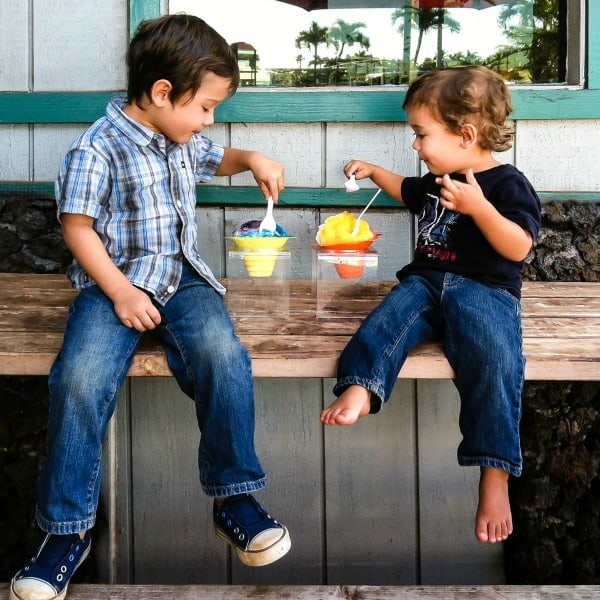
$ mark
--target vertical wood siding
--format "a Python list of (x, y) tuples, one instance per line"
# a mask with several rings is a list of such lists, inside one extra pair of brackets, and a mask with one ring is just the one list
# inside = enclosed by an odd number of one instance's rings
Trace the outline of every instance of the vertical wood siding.
[[(259, 497), (290, 529), (293, 542), (291, 554), (271, 568), (251, 570), (240, 565), (213, 534), (209, 500), (201, 492), (196, 461), (198, 434), (192, 404), (170, 379), (140, 378), (126, 382), (106, 446), (106, 466), (98, 538), (100, 575), (106, 580), (142, 583), (275, 583), (406, 584), (503, 583), (502, 546), (482, 547), (472, 535), (477, 493), (477, 471), (456, 466), (458, 396), (450, 381), (400, 381), (382, 414), (362, 420), (355, 428), (323, 429), (318, 419), (320, 409), (331, 401), (332, 380), (256, 380), (257, 447), (271, 483)], [(75, 0), (31, 0), (0, 3), (3, 54), (0, 91), (106, 91), (124, 89), (126, 80), (124, 59), (129, 32), (128, 2), (120, 0), (92, 3)], [(413, 134), (404, 122), (341, 123), (218, 123), (208, 133), (219, 142), (263, 151), (285, 163), (288, 187), (340, 189), (343, 181), (342, 167), (349, 158), (360, 157), (408, 174), (419, 174), (422, 168), (411, 146)], [(600, 191), (596, 168), (600, 118), (587, 119), (518, 121), (515, 149), (500, 156), (525, 172), (539, 191)], [(0, 180), (52, 182), (69, 143), (88, 123), (0, 126), (5, 151), (0, 154)], [(227, 276), (227, 237), (238, 223), (262, 216), (262, 198), (257, 189), (257, 207), (198, 207), (199, 247), (217, 276)], [(369, 223), (384, 236), (378, 243), (381, 279), (393, 279), (395, 271), (409, 260), (414, 235), (412, 218), (404, 211), (375, 207), (368, 212)], [(285, 191), (276, 217), (293, 236), (290, 277), (312, 277), (315, 253), (310, 244), (321, 221), (338, 210), (285, 208)], [(160, 0), (139, 0), (130, 26), (163, 8)], [(253, 186), (252, 176), (245, 174), (212, 181), (209, 186)], [(599, 3), (590, 2), (589, 19), (600, 22)], [(598, 64), (589, 66), (590, 82), (598, 88)], [(595, 56), (599, 55), (597, 35), (589, 41)]]

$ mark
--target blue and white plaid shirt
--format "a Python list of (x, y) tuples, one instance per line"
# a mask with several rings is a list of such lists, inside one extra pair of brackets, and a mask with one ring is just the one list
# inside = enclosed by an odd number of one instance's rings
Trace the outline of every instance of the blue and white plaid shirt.
[[(199, 255), (197, 247), (197, 227), (195, 219), (196, 183), (208, 181), (215, 173), (223, 158), (224, 148), (197, 133), (187, 144), (176, 144), (128, 117), (123, 111), (126, 102), (125, 98), (114, 98), (108, 105), (105, 116), (97, 121), (72, 144), (61, 166), (55, 185), (55, 192), (59, 217), (63, 213), (83, 214), (94, 218), (94, 227), (113, 262), (127, 277), (131, 283), (153, 294), (157, 302), (164, 305), (178, 288), (183, 257), (222, 295), (225, 290)], [(67, 273), (75, 287), (79, 289), (94, 284), (75, 260), (69, 267)]]

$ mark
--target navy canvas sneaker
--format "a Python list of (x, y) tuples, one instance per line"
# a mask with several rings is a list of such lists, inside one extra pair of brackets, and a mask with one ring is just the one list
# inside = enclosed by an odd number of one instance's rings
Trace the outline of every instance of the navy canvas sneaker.
[(214, 504), (213, 509), (213, 518), (217, 535), (223, 539), (233, 547), (242, 563), (248, 566), (264, 566), (276, 561), (285, 555), (291, 547), (291, 541), (287, 528), (271, 517), (263, 507), (249, 494), (241, 494), (226, 498), (220, 507)]
[(48, 534), (35, 555), (28, 564), (15, 575), (11, 582), (9, 594), (9, 600), (61, 600), (65, 598), (69, 581), (75, 571), (88, 556), (91, 543), (91, 535), (88, 530), (84, 539), (80, 538), (79, 534), (59, 535)]

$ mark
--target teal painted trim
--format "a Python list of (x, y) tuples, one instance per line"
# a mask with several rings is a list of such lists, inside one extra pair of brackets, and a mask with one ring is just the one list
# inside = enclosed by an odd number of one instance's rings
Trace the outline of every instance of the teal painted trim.
[[(372, 189), (358, 191), (354, 193), (348, 193), (341, 189), (305, 188), (286, 188), (280, 195), (279, 206), (283, 208), (288, 207), (324, 208), (331, 207), (364, 207), (373, 195)], [(261, 192), (255, 187), (234, 187), (198, 186), (197, 191), (197, 205), (202, 206), (249, 206), (264, 205), (265, 202)], [(600, 203), (600, 192), (564, 192), (538, 192), (541, 202), (546, 203), (552, 201), (571, 201), (585, 203)], [(383, 192), (374, 203), (373, 208), (389, 208), (398, 207), (399, 203)]]
[(33, 195), (54, 198), (54, 183), (52, 182), (5, 182), (0, 182), (0, 194), (12, 194)]
[(293, 91), (272, 89), (267, 91), (242, 90), (218, 107), (216, 111), (216, 120), (222, 122), (353, 122), (380, 121), (402, 121), (407, 119), (401, 107), (405, 96), (405, 88), (396, 88), (385, 91), (350, 91), (338, 89), (334, 91), (311, 91), (300, 89)]
[[(321, 208), (334, 207), (364, 207), (373, 194), (373, 189), (363, 189), (353, 193), (348, 193), (341, 189), (305, 188), (286, 188), (281, 194), (279, 206), (283, 208), (288, 207), (317, 207)], [(264, 205), (265, 201), (259, 189), (254, 187), (197, 186), (197, 205), (202, 206), (257, 206)], [(0, 182), (0, 194), (16, 193), (25, 195), (30, 194), (54, 198), (54, 182)], [(539, 192), (541, 202), (558, 201), (570, 201), (586, 203), (600, 203), (600, 192)], [(384, 193), (378, 197), (373, 206), (377, 208), (399, 207), (398, 203)]]
[[(404, 90), (396, 89), (392, 91), (355, 92), (339, 91), (332, 92), (274, 91), (241, 91), (217, 108), (216, 117), (218, 122), (229, 123), (353, 122), (394, 122), (407, 120), (401, 107), (404, 97)], [(0, 93), (0, 123), (91, 123), (104, 114), (107, 103), (114, 95), (124, 95), (124, 91), (109, 92), (53, 93)], [(523, 120), (600, 118), (600, 90), (572, 90), (544, 88), (537, 90), (513, 90), (515, 111), (511, 117)]]
[[(317, 92), (295, 91), (241, 91), (217, 108), (216, 119), (220, 122), (380, 122), (405, 121), (406, 117), (401, 107), (405, 96), (405, 90), (399, 88), (386, 91), (321, 91)], [(600, 90), (556, 89), (547, 87), (538, 89), (513, 89), (514, 112), (510, 117), (523, 120), (534, 119), (579, 119), (600, 117)]]
[(558, 192), (538, 192), (538, 195), (542, 203), (546, 203), (552, 201), (566, 202), (569, 201), (584, 203), (600, 203), (600, 192), (569, 192), (562, 191)]
[[(600, 90), (570, 89), (545, 89), (525, 90), (516, 88), (512, 92), (514, 112), (510, 117), (517, 120), (545, 120), (592, 119), (600, 118)], [(592, 103), (591, 107), (588, 103)]]
[(129, 7), (129, 24), (130, 38), (132, 37), (141, 21), (154, 18), (160, 16), (161, 11), (160, 8), (161, 4), (160, 0), (130, 0)]
[[(279, 206), (308, 207), (364, 207), (373, 195), (374, 190), (363, 190), (353, 193), (348, 193), (343, 189), (305, 188), (286, 188), (279, 196)], [(197, 203), (201, 206), (246, 206), (265, 205), (265, 200), (258, 187), (231, 187), (197, 186)], [(399, 207), (398, 203), (383, 192), (377, 199), (373, 206), (380, 207)]]
[(0, 93), (0, 124), (13, 123), (17, 124), (30, 123), (91, 123), (104, 114), (110, 98), (118, 94), (123, 95), (123, 91), (117, 92), (51, 93)]
[(600, 2), (597, 0), (587, 0), (587, 42), (588, 46), (587, 51), (587, 66), (588, 87), (595, 90), (600, 89), (600, 36), (597, 35), (600, 30)]

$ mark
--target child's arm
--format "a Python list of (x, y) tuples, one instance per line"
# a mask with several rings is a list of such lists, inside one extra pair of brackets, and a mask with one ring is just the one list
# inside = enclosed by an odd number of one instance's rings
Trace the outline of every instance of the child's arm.
[(99, 237), (93, 228), (93, 218), (81, 214), (61, 213), (61, 223), (64, 240), (74, 256), (86, 272), (112, 301), (114, 305), (115, 313), (125, 326), (141, 331), (153, 329), (161, 322), (160, 314), (146, 293), (132, 285), (126, 277), (113, 263)]
[(463, 183), (452, 179), (447, 175), (435, 179), (442, 187), (440, 201), (447, 208), (470, 216), (490, 244), (500, 255), (509, 260), (518, 261), (524, 260), (532, 246), (533, 240), (530, 233), (514, 222), (501, 215), (491, 203), (484, 196), (481, 189), (474, 176), (471, 168), (466, 173), (467, 182)]
[(226, 147), (223, 159), (216, 173), (219, 176), (224, 176), (233, 175), (248, 170), (252, 171), (255, 179), (266, 199), (271, 195), (276, 204), (278, 201), (278, 195), (284, 188), (284, 182), (285, 170), (282, 164), (258, 152), (237, 149)]
[(347, 177), (350, 177), (353, 173), (358, 181), (365, 178), (370, 178), (373, 182), (387, 194), (398, 202), (402, 203), (402, 198), (401, 189), (404, 176), (397, 174), (378, 166), (358, 160), (352, 160), (344, 167), (344, 171)]

